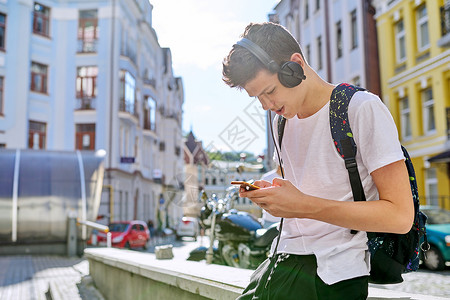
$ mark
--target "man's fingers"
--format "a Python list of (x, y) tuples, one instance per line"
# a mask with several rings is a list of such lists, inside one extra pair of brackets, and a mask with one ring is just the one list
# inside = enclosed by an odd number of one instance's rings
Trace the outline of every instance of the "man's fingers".
[(272, 186), (272, 183), (269, 182), (264, 180), (258, 180), (254, 182), (254, 185), (259, 186), (261, 188), (269, 187)]
[(240, 197), (247, 197), (251, 199), (251, 200), (254, 198), (259, 198), (270, 197), (274, 195), (275, 190), (273, 189), (278, 188), (280, 187), (278, 186), (274, 186), (270, 185), (267, 187), (261, 187), (260, 189), (256, 190), (252, 190), (248, 191), (242, 188), (240, 190)]
[(283, 186), (288, 182), (289, 182), (288, 180), (280, 178), (274, 178), (273, 181), (273, 185), (276, 186)]

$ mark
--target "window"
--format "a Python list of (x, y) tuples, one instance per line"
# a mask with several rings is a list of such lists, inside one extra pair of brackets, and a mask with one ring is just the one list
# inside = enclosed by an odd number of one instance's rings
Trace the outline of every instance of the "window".
[(146, 96), (145, 98), (144, 107), (144, 129), (155, 131), (156, 129), (156, 101), (152, 98), (150, 96)]
[(128, 201), (128, 195), (129, 197), (128, 191), (125, 191), (125, 200), (124, 198), (125, 205), (124, 212), (125, 216), (124, 220), (129, 220), (130, 213), (128, 212), (132, 209), (131, 208)]
[(85, 10), (79, 12), (78, 37), (78, 47), (77, 52), (97, 52), (98, 27), (98, 23), (97, 10)]
[(95, 131), (96, 127), (95, 124), (76, 124), (76, 144), (75, 146), (77, 150), (95, 150)]
[(308, 21), (309, 17), (309, 0), (305, 0), (304, 5), (305, 13), (304, 17), (305, 15), (305, 22)]
[(433, 132), (435, 129), (434, 105), (433, 93), (431, 88), (428, 88), (422, 91), (423, 118), (424, 133), (428, 133)]
[(357, 48), (358, 46), (358, 41), (357, 18), (356, 9), (351, 12), (351, 49)]
[(322, 0), (316, 0), (316, 11), (320, 10), (320, 1)]
[(159, 145), (159, 150), (162, 152), (166, 151), (165, 150), (165, 142), (163, 141), (161, 141)]
[(408, 97), (403, 97), (405, 98), (400, 99), (399, 103), (400, 107), (400, 113), (401, 131), (401, 135), (403, 139), (406, 139), (411, 137), (412, 133), (410, 116), (410, 112), (409, 101)]
[(33, 149), (46, 149), (46, 123), (39, 122), (33, 121), (29, 121), (29, 131), (28, 144), (28, 148)]
[(447, 0), (447, 3), (440, 7), (440, 17), (441, 29), (441, 33), (442, 37), (443, 37), (450, 33), (450, 4)]
[(128, 131), (126, 127), (120, 126), (119, 133), (119, 151), (120, 157), (125, 157), (128, 155), (129, 137)]
[(416, 13), (417, 19), (417, 35), (418, 51), (422, 51), (429, 47), (429, 43), (428, 22), (428, 16), (426, 7), (425, 3), (418, 8)]
[(124, 214), (125, 210), (125, 204), (123, 198), (123, 191), (119, 191), (119, 211), (118, 216), (119, 214), (119, 220), (125, 220)]
[(321, 70), (323, 66), (322, 53), (322, 42), (321, 37), (320, 35), (317, 39), (317, 53), (318, 65), (318, 69)]
[(338, 58), (342, 57), (342, 30), (341, 21), (340, 21), (336, 23), (336, 48), (337, 58)]
[(135, 96), (136, 92), (135, 83), (135, 79), (128, 71), (122, 70), (120, 72), (120, 111), (127, 112), (131, 114), (135, 114)]
[(438, 193), (437, 178), (436, 169), (434, 168), (428, 168), (430, 169), (426, 169), (425, 185), (426, 193), (426, 204), (429, 205), (438, 205)]
[(33, 32), (44, 36), (49, 36), (49, 22), (50, 10), (49, 8), (35, 2), (34, 7), (34, 11), (33, 28)]
[(78, 100), (79, 98), (77, 105), (77, 109), (90, 109), (94, 108), (94, 99), (97, 95), (97, 82), (98, 68), (94, 66), (89, 66), (85, 67), (78, 67), (77, 71), (76, 88), (76, 96)]
[(5, 50), (5, 42), (6, 36), (5, 38), (6, 32), (6, 15), (0, 13), (0, 50)]
[(6, 144), (2, 143), (0, 143), (0, 149), (6, 148)]
[(31, 71), (31, 90), (37, 92), (43, 93), (47, 93), (47, 77), (48, 67), (45, 65), (34, 62), (32, 62)]
[(4, 77), (0, 76), (0, 116), (4, 115)]
[(397, 63), (401, 63), (405, 61), (406, 59), (406, 53), (405, 34), (405, 30), (403, 20), (399, 20), (395, 25), (395, 39), (396, 55), (396, 59)]
[(311, 58), (311, 46), (308, 44), (306, 47), (306, 54), (307, 60), (309, 60), (310, 62)]

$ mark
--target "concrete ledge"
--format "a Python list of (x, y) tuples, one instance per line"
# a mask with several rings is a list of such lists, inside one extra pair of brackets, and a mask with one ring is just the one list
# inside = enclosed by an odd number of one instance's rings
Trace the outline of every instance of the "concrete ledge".
[[(90, 274), (94, 281), (96, 286), (106, 299), (184, 299), (235, 299), (247, 285), (253, 271), (217, 265), (208, 265), (204, 262), (194, 262), (177, 259), (165, 260), (157, 260), (154, 254), (110, 248), (91, 248), (85, 250), (85, 256), (89, 262)], [(418, 300), (430, 300), (447, 299), (434, 296), (421, 295), (369, 287), (369, 300), (401, 299)]]
[(209, 265), (203, 262), (196, 262), (180, 260), (157, 260), (154, 254), (111, 248), (91, 248), (85, 250), (85, 257), (89, 260), (90, 273), (96, 286), (106, 299), (149, 299), (150, 294), (152, 299), (235, 299), (244, 289), (253, 271), (232, 268), (227, 266)]

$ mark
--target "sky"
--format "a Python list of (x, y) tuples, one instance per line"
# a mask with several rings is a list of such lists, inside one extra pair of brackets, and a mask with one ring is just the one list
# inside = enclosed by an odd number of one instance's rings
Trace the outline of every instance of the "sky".
[(183, 121), (183, 133), (188, 133), (191, 129), (197, 139), (203, 141), (203, 147), (208, 151), (227, 151), (250, 152), (256, 155), (263, 154), (266, 147), (266, 115), (258, 101), (249, 97), (245, 90), (231, 89), (222, 80), (222, 62), (234, 43), (238, 41), (246, 26), (251, 22), (263, 22), (268, 21), (268, 15), (280, 0), (228, 0), (224, 1), (198, 0), (149, 0), (153, 6), (152, 25), (156, 32), (161, 47), (171, 48), (174, 76), (182, 77), (184, 90)]

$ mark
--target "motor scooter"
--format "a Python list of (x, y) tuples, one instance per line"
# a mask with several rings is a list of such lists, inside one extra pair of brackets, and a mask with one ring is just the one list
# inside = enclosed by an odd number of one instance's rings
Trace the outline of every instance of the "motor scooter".
[(209, 247), (199, 247), (191, 251), (188, 260), (195, 261), (199, 261), (205, 259), (207, 263), (213, 263), (248, 269), (254, 269), (268, 257), (271, 245), (274, 238), (278, 235), (278, 231), (277, 227), (279, 223), (275, 223), (264, 229), (262, 222), (252, 215), (247, 212), (237, 210), (233, 208), (235, 203), (239, 196), (239, 187), (234, 186), (227, 189), (225, 197), (220, 200), (214, 193), (209, 198), (203, 190), (201, 196), (204, 204), (201, 210), (200, 221), (201, 226), (205, 229), (209, 229), (210, 239), (210, 243)]

